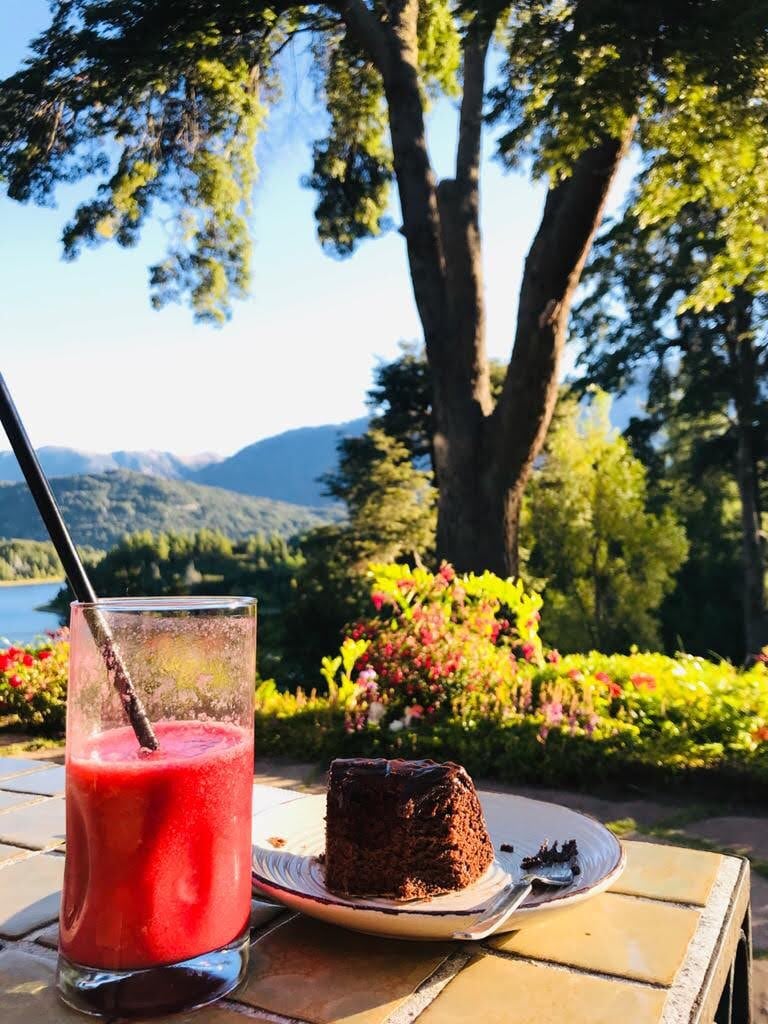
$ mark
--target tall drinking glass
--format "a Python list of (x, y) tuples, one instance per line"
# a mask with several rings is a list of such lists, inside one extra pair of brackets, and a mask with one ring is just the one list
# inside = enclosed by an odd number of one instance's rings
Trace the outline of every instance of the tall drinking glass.
[[(256, 627), (255, 601), (249, 598), (107, 599), (91, 604), (73, 603), (71, 617), (71, 651), (66, 734), (66, 859), (61, 911), (57, 986), (64, 1001), (87, 1013), (119, 1017), (171, 1012), (209, 1003), (237, 986), (247, 966), (251, 879), (251, 818)], [(107, 626), (160, 744), (156, 752), (140, 748), (91, 629), (95, 615)]]

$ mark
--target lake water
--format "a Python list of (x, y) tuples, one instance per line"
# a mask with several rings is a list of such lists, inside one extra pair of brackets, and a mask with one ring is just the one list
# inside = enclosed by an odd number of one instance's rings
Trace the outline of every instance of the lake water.
[(45, 583), (41, 584), (25, 584), (0, 587), (0, 646), (6, 641), (13, 643), (26, 643), (49, 630), (55, 630), (60, 624), (58, 616), (52, 613), (37, 611), (40, 606), (48, 603), (55, 595), (61, 587), (62, 583)]

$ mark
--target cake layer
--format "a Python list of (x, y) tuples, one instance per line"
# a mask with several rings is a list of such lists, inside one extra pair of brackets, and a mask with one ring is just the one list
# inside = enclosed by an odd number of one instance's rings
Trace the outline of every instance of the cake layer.
[(494, 856), (480, 804), (470, 777), (461, 766), (451, 763), (373, 759), (339, 759), (330, 764), (326, 824), (326, 884), (330, 890), (344, 894), (374, 894), (410, 899), (463, 888), (475, 881), (488, 868)]

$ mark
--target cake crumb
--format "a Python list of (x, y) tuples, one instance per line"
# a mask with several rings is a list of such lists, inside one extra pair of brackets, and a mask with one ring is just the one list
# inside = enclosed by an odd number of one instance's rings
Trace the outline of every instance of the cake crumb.
[(507, 843), (502, 843), (499, 848), (500, 852), (513, 853), (514, 851), (514, 845)]
[(267, 841), (271, 846), (278, 849), (283, 848), (286, 844), (286, 839), (279, 837), (274, 836), (268, 838)]
[(527, 870), (570, 862), (574, 876), (580, 874), (580, 868), (576, 860), (578, 853), (577, 844), (574, 838), (564, 842), (559, 849), (556, 841), (550, 846), (546, 840), (542, 843), (537, 854), (531, 857), (524, 857), (521, 862), (522, 869)]

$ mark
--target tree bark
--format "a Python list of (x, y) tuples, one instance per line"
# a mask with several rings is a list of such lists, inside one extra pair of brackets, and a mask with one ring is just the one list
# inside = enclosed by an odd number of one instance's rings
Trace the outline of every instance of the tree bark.
[(557, 395), (559, 366), (573, 293), (604, 210), (608, 189), (630, 142), (634, 121), (621, 139), (609, 139), (580, 156), (570, 177), (549, 191), (541, 224), (526, 261), (513, 353), (500, 401), (493, 411), (486, 351), (479, 209), (480, 144), (485, 86), (485, 64), (491, 28), (480, 19), (466, 31), (463, 44), (464, 91), (461, 106), (455, 178), (437, 185), (427, 151), (418, 68), (417, 21), (419, 0), (392, 0), (378, 19), (358, 0), (343, 0), (340, 10), (348, 26), (381, 72), (388, 108), (393, 155), (414, 296), (422, 324), (434, 395), (434, 465), (439, 492), (437, 540), (438, 555), (462, 570), (490, 569), (502, 575), (516, 575), (519, 518), (523, 491), (549, 425)]
[[(635, 122), (632, 118), (621, 139), (610, 139), (580, 155), (570, 176), (551, 189), (547, 195), (542, 220), (526, 260), (520, 295), (514, 348), (499, 401), (489, 421), (479, 497), (487, 509), (487, 534), (482, 540), (483, 566), (505, 576), (518, 574), (518, 535), (522, 498), (534, 461), (541, 449), (556, 404), (559, 382), (559, 371), (572, 299), (593, 239), (603, 215), (610, 186), (630, 144)], [(464, 548), (461, 536), (454, 537), (451, 556), (461, 563), (474, 553)]]
[(756, 356), (751, 327), (751, 297), (740, 290), (734, 299), (732, 315), (726, 329), (726, 341), (730, 364), (734, 377), (734, 399), (737, 441), (736, 476), (740, 499), (742, 528), (744, 629), (747, 657), (755, 656), (768, 642), (768, 620), (765, 601), (765, 548), (762, 534), (761, 505), (759, 494), (759, 476), (753, 439), (757, 394)]

